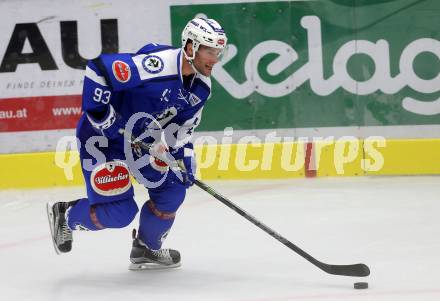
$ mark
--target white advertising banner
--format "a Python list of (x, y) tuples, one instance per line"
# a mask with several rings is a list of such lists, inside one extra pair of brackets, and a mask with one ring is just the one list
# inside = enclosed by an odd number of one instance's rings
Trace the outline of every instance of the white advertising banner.
[(200, 1), (164, 0), (160, 1), (130, 0), (126, 1), (116, 0), (95, 1), (85, 0), (1, 0), (0, 6), (0, 153), (54, 150), (57, 139), (65, 135), (74, 135), (74, 128), (81, 113), (81, 91), (86, 61), (96, 57), (103, 52), (135, 52), (149, 42), (171, 44), (170, 6), (206, 3), (226, 3), (231, 1)]

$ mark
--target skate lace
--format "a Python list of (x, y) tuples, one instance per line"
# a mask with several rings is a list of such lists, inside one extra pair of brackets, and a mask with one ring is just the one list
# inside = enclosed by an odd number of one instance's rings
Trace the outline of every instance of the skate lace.
[(163, 257), (167, 258), (171, 258), (170, 254), (169, 249), (161, 249), (157, 250), (152, 250), (153, 253), (158, 257), (165, 258)]
[(142, 246), (149, 250), (150, 254), (151, 254), (160, 260), (166, 259), (167, 260), (172, 260), (170, 249), (164, 249), (154, 250), (149, 248), (142, 240), (138, 239), (137, 240), (141, 246)]
[(58, 239), (59, 244), (62, 244), (66, 242), (67, 241), (71, 241), (72, 239), (72, 232), (70, 228), (68, 227), (67, 223), (63, 223), (61, 227), (61, 231), (59, 232)]

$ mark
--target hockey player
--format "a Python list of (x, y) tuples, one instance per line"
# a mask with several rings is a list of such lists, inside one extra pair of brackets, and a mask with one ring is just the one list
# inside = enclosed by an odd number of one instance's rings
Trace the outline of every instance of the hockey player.
[[(211, 92), (210, 74), (226, 46), (227, 38), (221, 26), (213, 19), (195, 18), (188, 23), (182, 33), (182, 48), (174, 48), (166, 45), (148, 44), (134, 54), (104, 54), (88, 63), (85, 76), (82, 99), (83, 114), (77, 126), (77, 136), (81, 144), (80, 151), (81, 165), (86, 184), (87, 198), (69, 202), (58, 202), (47, 207), (53, 243), (57, 254), (72, 251), (72, 230), (88, 230), (95, 231), (107, 228), (121, 228), (130, 224), (138, 212), (130, 179), (130, 173), (148, 189), (149, 199), (141, 207), (138, 234), (133, 230), (133, 242), (130, 258), (132, 269), (151, 267), (174, 267), (180, 265), (180, 253), (176, 250), (160, 248), (172, 225), (176, 212), (184, 200), (186, 191), (194, 182), (195, 166), (193, 146), (190, 141), (194, 129), (199, 124), (203, 107)], [(131, 146), (121, 129), (133, 136), (143, 138), (144, 142), (153, 144), (163, 160), (150, 156), (133, 140)], [(182, 176), (179, 171), (171, 171), (166, 160), (180, 160), (185, 168)]]

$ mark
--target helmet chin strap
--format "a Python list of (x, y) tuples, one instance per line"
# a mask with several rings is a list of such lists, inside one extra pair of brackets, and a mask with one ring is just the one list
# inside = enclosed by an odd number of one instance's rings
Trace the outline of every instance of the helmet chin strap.
[(190, 58), (187, 54), (184, 48), (183, 50), (184, 56), (186, 60), (192, 68), (195, 73), (200, 73), (202, 72), (198, 71), (194, 64), (195, 54), (196, 51), (194, 51), (194, 47), (192, 44), (191, 47), (193, 47), (193, 56)]

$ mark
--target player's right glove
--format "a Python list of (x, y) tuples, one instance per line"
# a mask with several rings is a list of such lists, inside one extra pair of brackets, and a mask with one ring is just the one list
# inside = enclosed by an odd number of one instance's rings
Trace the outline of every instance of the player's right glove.
[(112, 105), (109, 105), (104, 117), (99, 119), (92, 113), (88, 111), (87, 116), (92, 126), (101, 134), (109, 139), (116, 139), (121, 137), (120, 129), (124, 129), (126, 124), (126, 120), (115, 111)]

